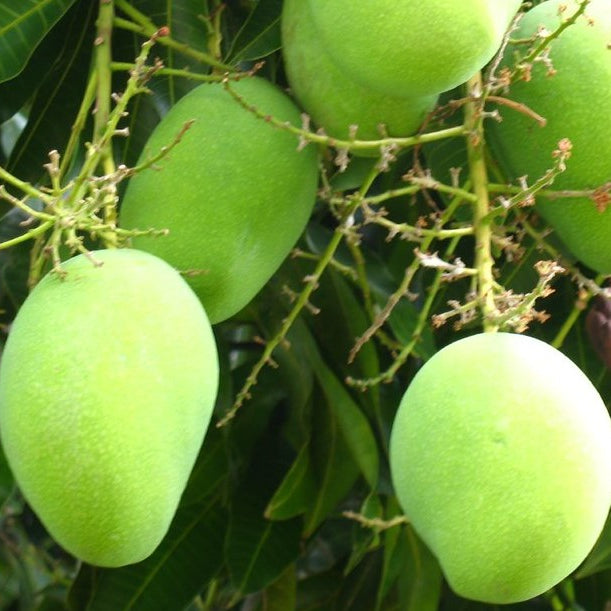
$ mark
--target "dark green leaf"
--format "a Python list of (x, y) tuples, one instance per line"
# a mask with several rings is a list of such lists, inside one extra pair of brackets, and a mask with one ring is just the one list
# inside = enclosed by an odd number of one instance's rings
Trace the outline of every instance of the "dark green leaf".
[[(366, 554), (374, 549), (379, 545), (380, 539), (379, 535), (374, 528), (365, 527), (356, 521), (353, 525), (352, 546), (351, 554), (344, 570), (346, 575), (350, 572), (362, 561)], [(370, 494), (364, 501), (359, 512), (361, 515), (369, 519), (383, 519), (383, 508), (378, 494)]]
[(269, 586), (263, 593), (263, 611), (288, 611), (296, 608), (297, 600), (297, 577), (295, 564), (290, 564), (278, 579)]
[[(289, 457), (294, 458), (293, 451), (277, 433), (276, 422), (272, 419), (267, 430), (258, 438), (250, 459), (248, 467), (243, 473), (237, 490), (231, 501), (229, 526), (225, 544), (225, 556), (232, 583), (236, 590), (236, 599), (243, 594), (263, 589), (278, 578), (288, 565), (298, 557), (302, 525), (301, 520), (272, 521), (264, 516), (265, 507), (285, 472)], [(273, 417), (281, 417), (281, 409)]]
[(305, 512), (311, 500), (316, 494), (316, 482), (310, 466), (310, 450), (309, 443), (305, 443), (265, 510), (265, 516), (272, 520), (282, 520), (297, 516)]
[(279, 49), (281, 45), (280, 26), (280, 17), (282, 6), (282, 0), (259, 0), (255, 7), (234, 39), (231, 49), (228, 55), (229, 59), (233, 61), (255, 60), (268, 55)]
[(0, 445), (0, 507), (4, 504), (13, 490), (14, 480), (4, 453)]
[(441, 592), (442, 575), (437, 561), (428, 549), (415, 534), (409, 525), (408, 527), (401, 527), (396, 552), (400, 557), (398, 569), (398, 585), (400, 601), (400, 608), (406, 611), (437, 611)]
[(379, 466), (377, 445), (371, 428), (367, 420), (348, 392), (327, 367), (321, 361), (316, 368), (316, 373), (326, 399), (333, 410), (342, 434), (356, 461), (369, 485), (374, 489), (377, 483)]
[(165, 611), (184, 608), (194, 596), (198, 594), (216, 574), (222, 563), (222, 545), (226, 524), (226, 510), (213, 499), (206, 504), (181, 507), (177, 513), (168, 533), (154, 554), (142, 562), (117, 569), (101, 569), (84, 564), (70, 592), (70, 601), (72, 608), (85, 611), (107, 611), (111, 609), (153, 611)]
[(312, 336), (306, 326), (299, 320), (293, 325), (291, 336), (298, 343), (306, 361), (310, 364), (321, 387), (326, 401), (333, 411), (341, 432), (357, 463), (370, 486), (374, 488), (377, 482), (379, 466), (377, 446), (374, 435), (367, 419), (350, 394), (334, 375), (323, 361)]
[(70, 136), (72, 125), (77, 114), (89, 72), (94, 33), (93, 25), (96, 14), (96, 3), (82, 2), (70, 14), (70, 22), (66, 26), (66, 34), (61, 48), (58, 47), (56, 60), (37, 90), (30, 109), (28, 122), (11, 155), (7, 169), (24, 180), (31, 182), (38, 182), (44, 173), (43, 164), (47, 163), (49, 150), (55, 149), (62, 152)]
[(313, 470), (317, 483), (316, 495), (312, 499), (307, 511), (304, 531), (306, 535), (311, 535), (336, 507), (354, 485), (359, 473), (359, 468), (342, 434), (338, 418), (333, 408), (320, 397), (313, 414), (313, 421), (311, 451), (311, 461)]
[(227, 563), (233, 584), (240, 594), (244, 594), (259, 590), (267, 586), (279, 577), (289, 564), (299, 556), (299, 546), (302, 523), (299, 519), (280, 521), (267, 520), (259, 511), (252, 511), (251, 507), (241, 506), (232, 511), (227, 541), (225, 550)]
[(584, 562), (577, 571), (575, 575), (577, 579), (581, 579), (599, 572), (611, 569), (611, 517), (608, 517), (602, 532), (592, 550)]
[(344, 611), (370, 611), (375, 608), (376, 590), (378, 581), (381, 562), (381, 554), (375, 553), (369, 555), (358, 567), (343, 580), (336, 609)]
[(227, 479), (229, 472), (229, 459), (225, 439), (219, 430), (212, 424), (209, 428), (197, 460), (190, 476), (189, 482), (181, 500), (181, 506), (185, 507), (192, 504), (204, 504), (207, 497), (215, 493), (217, 487)]
[[(151, 131), (172, 105), (193, 88), (200, 84), (200, 81), (174, 75), (157, 75), (148, 84), (151, 94), (144, 96), (139, 96), (132, 103), (126, 125), (129, 129), (129, 137), (117, 142), (118, 159), (131, 166), (135, 163)], [(207, 52), (208, 35), (205, 19), (205, 4), (198, 0), (135, 0), (131, 4), (157, 27), (168, 26), (173, 39), (196, 51)], [(209, 68), (192, 57), (178, 52), (161, 44), (156, 44), (151, 57), (160, 58), (165, 68), (184, 70), (194, 73), (205, 74), (209, 72)], [(116, 29), (114, 34), (113, 47), (113, 56), (116, 61), (133, 62), (140, 51), (144, 37)], [(124, 86), (126, 75), (118, 74), (115, 83), (116, 90), (121, 90)], [(118, 15), (123, 18), (127, 17), (118, 10)]]
[[(373, 342), (369, 342), (360, 349), (353, 363), (348, 364), (349, 350), (353, 347), (357, 337), (361, 336), (371, 324), (362, 304), (349, 284), (337, 271), (330, 269), (322, 277), (313, 299), (320, 312), (315, 316), (311, 317), (310, 322), (327, 363), (331, 364), (341, 379), (349, 375), (356, 378), (372, 378), (380, 373), (377, 353)], [(369, 399), (377, 395), (375, 390), (365, 397)]]
[(68, 9), (73, 4), (74, 0), (21, 0), (17, 2), (9, 0), (0, 0), (0, 82), (10, 79), (21, 71), (37, 46), (47, 33)]

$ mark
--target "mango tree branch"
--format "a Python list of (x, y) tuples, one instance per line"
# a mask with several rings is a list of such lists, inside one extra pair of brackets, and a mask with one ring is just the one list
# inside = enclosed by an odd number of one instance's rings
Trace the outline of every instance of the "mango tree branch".
[[(110, 117), (112, 90), (112, 71), (111, 67), (112, 57), (111, 45), (114, 13), (114, 0), (100, 0), (98, 18), (96, 23), (97, 29), (97, 34), (94, 42), (95, 46), (95, 71), (97, 75), (97, 83), (96, 102), (94, 118), (94, 141), (102, 141)], [(115, 171), (112, 149), (112, 140), (106, 140), (100, 152), (101, 160), (105, 174), (110, 175)], [(107, 222), (112, 225), (116, 224), (116, 203), (114, 197), (109, 197), (104, 207), (104, 215)]]
[[(218, 60), (210, 54), (199, 51), (186, 44), (178, 42), (169, 36), (166, 36), (159, 42), (169, 48), (210, 66), (219, 70), (230, 72), (235, 71), (235, 68)], [(159, 30), (159, 26), (155, 25), (148, 17), (136, 9), (126, 0), (116, 0), (116, 7), (132, 19), (137, 24), (135, 28), (130, 27), (131, 31), (136, 31), (146, 37), (151, 37)], [(125, 27), (125, 20), (120, 20), (116, 22), (117, 27)]]
[(249, 374), (244, 385), (237, 395), (232, 407), (217, 424), (217, 427), (222, 427), (235, 417), (242, 404), (249, 398), (251, 388), (257, 383), (258, 375), (265, 365), (271, 362), (272, 353), (275, 349), (284, 339), (299, 314), (308, 305), (310, 296), (316, 289), (323, 273), (331, 263), (335, 253), (345, 236), (347, 227), (351, 226), (353, 221), (353, 215), (378, 174), (377, 170), (373, 169), (362, 185), (357, 196), (352, 200), (351, 205), (344, 210), (341, 222), (335, 230), (313, 273), (306, 277), (306, 287), (301, 292), (289, 314), (284, 318), (280, 331), (266, 343), (263, 353)]
[(476, 201), (473, 205), (473, 220), (475, 240), (475, 266), (477, 270), (477, 292), (479, 304), (483, 317), (483, 325), (484, 331), (496, 331), (499, 327), (494, 321), (497, 313), (494, 298), (494, 281), (493, 272), (494, 260), (492, 254), (492, 237), (491, 222), (489, 216), (490, 206), (487, 171), (484, 153), (484, 137), (483, 133), (482, 98), (483, 85), (481, 74), (477, 73), (467, 84), (470, 99), (465, 108), (465, 127), (468, 133), (467, 142), (468, 164), (473, 191), (476, 197)]

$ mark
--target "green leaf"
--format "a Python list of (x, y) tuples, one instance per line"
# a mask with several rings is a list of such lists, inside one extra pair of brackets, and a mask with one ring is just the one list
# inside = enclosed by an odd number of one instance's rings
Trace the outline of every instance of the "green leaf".
[(574, 576), (578, 579), (582, 579), (599, 572), (611, 569), (611, 516), (609, 516), (602, 531), (602, 532), (593, 548), (584, 562)]
[[(172, 106), (190, 90), (201, 84), (201, 81), (173, 75), (156, 76), (147, 84), (150, 94), (136, 97), (131, 106), (125, 124), (129, 129), (129, 136), (123, 140), (116, 142), (117, 159), (128, 165), (134, 165), (154, 127)], [(208, 36), (204, 13), (206, 3), (196, 0), (135, 0), (130, 4), (147, 18), (157, 27), (168, 26), (173, 39), (196, 51), (207, 52)], [(151, 56), (161, 60), (165, 68), (185, 70), (195, 74), (209, 74), (209, 67), (193, 58), (161, 44), (157, 44)], [(132, 63), (138, 54), (144, 37), (116, 29), (113, 36), (113, 60)], [(126, 75), (118, 74), (115, 80), (115, 90), (121, 90), (124, 86)], [(129, 18), (118, 10), (116, 14), (122, 18)]]
[(351, 452), (353, 457), (371, 488), (375, 488), (378, 480), (379, 458), (376, 441), (368, 421), (345, 388), (321, 361), (316, 366), (316, 373), (327, 401), (333, 410), (342, 434)]
[(282, 573), (299, 555), (302, 524), (301, 519), (278, 521), (269, 520), (264, 514), (266, 504), (285, 472), (287, 459), (292, 450), (279, 434), (271, 421), (269, 428), (259, 437), (252, 453), (248, 467), (241, 475), (237, 491), (231, 500), (229, 527), (225, 543), (225, 557), (232, 584), (236, 589), (235, 600), (245, 594), (263, 589), (278, 578)]
[(191, 473), (187, 487), (181, 499), (181, 506), (185, 507), (192, 504), (205, 503), (207, 497), (212, 496), (220, 485), (227, 480), (229, 472), (229, 461), (225, 439), (218, 428), (212, 424), (208, 429), (202, 448)]
[[(352, 551), (343, 573), (347, 574), (353, 570), (363, 559), (367, 553), (379, 546), (380, 541), (380, 537), (376, 529), (365, 527), (359, 523), (355, 522), (352, 527)], [(359, 513), (363, 516), (369, 519), (383, 519), (383, 509), (381, 501), (377, 494), (370, 494), (364, 501), (360, 509)]]
[(347, 494), (354, 484), (359, 474), (359, 468), (343, 436), (335, 410), (322, 398), (314, 404), (311, 451), (311, 459), (313, 472), (317, 482), (316, 494), (312, 499), (305, 518), (304, 534), (308, 536), (312, 534)]
[(267, 588), (262, 594), (263, 602), (263, 611), (288, 611), (296, 608), (297, 600), (297, 576), (295, 564), (290, 564), (278, 579)]
[(249, 506), (241, 504), (232, 510), (228, 535), (225, 549), (226, 559), (232, 582), (238, 591), (238, 596), (263, 589), (278, 578), (289, 565), (298, 558), (302, 523), (300, 519), (281, 521), (272, 521), (267, 519), (258, 511)]
[(367, 556), (364, 561), (360, 563), (358, 567), (343, 580), (338, 602), (336, 608), (345, 611), (371, 611), (375, 606), (376, 589), (379, 578), (379, 574), (381, 562), (381, 554), (375, 553)]
[(78, 111), (89, 73), (94, 34), (94, 22), (96, 14), (96, 3), (81, 2), (71, 11), (62, 47), (58, 48), (54, 63), (37, 90), (30, 109), (28, 123), (19, 138), (9, 160), (8, 170), (23, 180), (31, 182), (38, 182), (44, 174), (43, 164), (48, 163), (48, 152), (53, 149), (63, 151), (71, 132), (71, 128)]
[(73, 4), (74, 0), (21, 0), (17, 2), (10, 0), (0, 0), (0, 82), (10, 79), (21, 71), (37, 46), (47, 33), (68, 9)]
[[(357, 338), (364, 333), (371, 323), (362, 304), (351, 287), (337, 270), (329, 269), (320, 280), (319, 287), (313, 297), (313, 301), (320, 311), (316, 316), (311, 317), (309, 321), (327, 363), (331, 364), (336, 374), (341, 378), (349, 375), (356, 378), (371, 378), (377, 376), (380, 372), (378, 356), (373, 342), (369, 342), (363, 346), (352, 363), (348, 365), (348, 355)], [(360, 396), (369, 399), (378, 395), (374, 391)]]
[(217, 573), (223, 562), (222, 552), (223, 538), (226, 526), (226, 509), (210, 498), (208, 503), (179, 508), (169, 532), (153, 555), (140, 563), (116, 569), (102, 569), (85, 565), (81, 569), (70, 592), (69, 599), (72, 608), (87, 611), (107, 611), (111, 609), (151, 611), (164, 611), (184, 608)]
[[(27, 284), (30, 265), (30, 253), (29, 244), (20, 244), (14, 248), (0, 250), (0, 308), (2, 312), (0, 319), (6, 324), (11, 323), (16, 311), (27, 296), (29, 291)], [(0, 242), (21, 236), (26, 230), (22, 223), (28, 219), (27, 215), (17, 208), (13, 208), (0, 218)], [(41, 207), (35, 202), (28, 202), (36, 209)], [(5, 209), (0, 203), (0, 210)]]
[(4, 504), (9, 497), (14, 487), (14, 480), (4, 453), (0, 445), (0, 507)]
[(306, 511), (309, 503), (316, 493), (316, 482), (310, 466), (310, 446), (308, 441), (301, 449), (296, 458), (265, 510), (265, 516), (272, 520), (281, 520), (298, 516)]
[(25, 106), (28, 101), (33, 97), (36, 91), (53, 67), (69, 33), (69, 26), (71, 19), (71, 15), (80, 9), (73, 5), (63, 16), (42, 41), (34, 51), (30, 59), (21, 72), (10, 80), (0, 83), (0, 123), (6, 121)]
[(441, 594), (442, 574), (436, 559), (415, 534), (410, 526), (401, 527), (396, 552), (399, 556), (398, 586), (401, 603), (399, 607), (405, 611), (437, 611)]
[(260, 0), (257, 4), (234, 39), (227, 57), (232, 61), (239, 61), (254, 60), (269, 55), (281, 47), (280, 18), (282, 7), (282, 0)]
[(315, 376), (319, 383), (327, 403), (333, 411), (342, 435), (355, 460), (371, 488), (375, 488), (378, 479), (379, 463), (378, 450), (374, 434), (367, 419), (357, 404), (342, 384), (338, 380), (322, 359), (312, 335), (301, 320), (297, 320), (294, 324), (291, 331), (291, 341), (294, 345), (298, 345), (304, 356), (304, 360), (314, 369)]

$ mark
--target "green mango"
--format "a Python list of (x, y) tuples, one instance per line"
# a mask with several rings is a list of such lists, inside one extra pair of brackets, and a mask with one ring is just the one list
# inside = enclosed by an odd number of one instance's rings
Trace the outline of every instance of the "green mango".
[(566, 577), (584, 560), (602, 530), (611, 502), (611, 421), (600, 395), (580, 369), (559, 351), (538, 339), (506, 333), (486, 333), (463, 338), (438, 351), (417, 373), (403, 397), (391, 432), (390, 451), (391, 473), (398, 499), (411, 524), (436, 556), (451, 587), (463, 597), (496, 604), (514, 603), (540, 595)]
[[(531, 80), (511, 83), (509, 98), (526, 105), (546, 119), (547, 123), (542, 129), (532, 118), (504, 106), (498, 108), (504, 118), (502, 122), (487, 122), (487, 139), (499, 163), (512, 179), (527, 175), (531, 184), (555, 164), (552, 154), (561, 139), (568, 138), (573, 145), (566, 171), (557, 176), (550, 189), (585, 190), (596, 189), (611, 182), (611, 77), (611, 7), (608, 0), (592, 0), (585, 11), (589, 19), (582, 17), (551, 43), (550, 57), (556, 74), (547, 76), (547, 67), (540, 62), (533, 64)], [(611, 274), (611, 208), (603, 203), (599, 208), (591, 197), (550, 199), (538, 196), (536, 207), (574, 256), (596, 272)], [(522, 20), (514, 38), (529, 38), (542, 26), (553, 32), (560, 24), (559, 7), (565, 6), (564, 19), (578, 8), (575, 0), (548, 0), (529, 11)]]
[[(316, 198), (318, 175), (318, 151), (312, 144), (298, 151), (299, 140), (296, 136), (261, 119), (237, 102), (220, 82), (198, 86), (173, 106), (152, 134), (141, 157), (141, 163), (170, 144), (188, 121), (196, 120), (169, 155), (157, 163), (158, 168), (144, 171), (131, 178), (121, 205), (120, 226), (130, 229), (170, 229), (166, 237), (133, 237), (132, 246), (159, 256), (181, 271), (197, 271), (186, 279), (202, 301), (212, 324), (227, 319), (246, 306), (282, 263), (306, 226)], [(254, 77), (231, 83), (231, 87), (250, 105), (257, 107), (261, 112), (299, 127), (301, 122), (300, 112), (287, 96), (265, 79)]]
[(49, 272), (25, 300), (11, 328), (0, 365), (0, 437), (5, 454), (23, 495), (56, 541), (75, 556), (91, 564), (112, 567), (138, 562), (151, 554), (167, 532), (203, 440), (215, 402), (218, 383), (218, 358), (211, 326), (197, 297), (177, 272), (159, 258), (132, 249), (93, 251), (98, 267), (82, 254), (64, 263), (65, 278)]
[(434, 95), (450, 89), (468, 80), (492, 58), (501, 45), (506, 30), (521, 4), (521, 0), (379, 0), (375, 2), (347, 0), (304, 0), (310, 6), (314, 23), (322, 46), (342, 70), (353, 79), (371, 90), (392, 96), (416, 97)]
[(363, 140), (381, 139), (380, 125), (384, 125), (387, 135), (394, 137), (408, 136), (416, 132), (429, 112), (435, 107), (437, 96), (433, 95), (411, 98), (391, 96), (368, 89), (349, 77), (332, 59), (321, 44), (313, 23), (309, 3), (302, 0), (285, 0), (282, 13), (282, 28), (283, 54), (287, 75), (293, 94), (317, 126), (324, 128), (327, 134), (340, 139), (349, 139), (351, 125), (358, 125), (357, 138)]

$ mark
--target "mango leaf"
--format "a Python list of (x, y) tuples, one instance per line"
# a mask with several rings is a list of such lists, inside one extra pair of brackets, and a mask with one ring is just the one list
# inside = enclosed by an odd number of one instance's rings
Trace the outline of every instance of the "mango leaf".
[[(355, 521), (352, 528), (352, 550), (344, 571), (345, 575), (350, 572), (362, 561), (366, 554), (379, 546), (380, 541), (380, 537), (375, 529), (365, 527)], [(372, 493), (364, 500), (359, 512), (363, 516), (369, 519), (383, 519), (383, 509), (381, 501), (377, 494)]]
[[(382, 307), (386, 304), (390, 295), (397, 287), (399, 281), (390, 270), (387, 262), (374, 251), (363, 245), (361, 248), (366, 261), (366, 273), (369, 286), (377, 304)], [(419, 312), (416, 306), (411, 302), (404, 298), (394, 308), (388, 323), (400, 342), (405, 343), (410, 340), (418, 318)], [(330, 231), (311, 222), (306, 233), (309, 248), (316, 253), (322, 253), (331, 237)], [(432, 330), (427, 325), (423, 330), (414, 353), (426, 360), (436, 352)], [(353, 266), (354, 262), (350, 253), (344, 246), (339, 247), (335, 258), (341, 263), (348, 266)]]
[(297, 600), (297, 576), (295, 563), (287, 567), (280, 577), (267, 588), (262, 595), (263, 611), (288, 611), (296, 608)]
[(37, 90), (30, 109), (28, 123), (19, 138), (9, 160), (8, 170), (22, 179), (31, 182), (38, 182), (44, 173), (43, 164), (47, 163), (49, 150), (56, 149), (62, 151), (71, 133), (71, 127), (76, 117), (89, 72), (94, 33), (93, 25), (96, 14), (96, 3), (81, 2), (70, 12), (62, 47), (57, 49), (56, 60)]
[(340, 571), (336, 570), (313, 575), (300, 580), (298, 583), (298, 611), (339, 611), (339, 608), (335, 605), (342, 583), (343, 576)]
[(272, 521), (265, 518), (259, 510), (253, 510), (252, 506), (241, 505), (232, 511), (225, 551), (227, 564), (233, 585), (238, 591), (236, 597), (262, 589), (275, 581), (298, 556), (302, 524), (300, 519), (281, 521)]
[(410, 526), (401, 527), (395, 551), (398, 557), (398, 585), (400, 601), (400, 608), (406, 611), (437, 611), (441, 594), (442, 574), (436, 559), (415, 534)]
[(70, 591), (69, 600), (72, 608), (87, 611), (105, 611), (112, 609), (152, 611), (184, 608), (217, 573), (223, 562), (222, 552), (223, 538), (226, 527), (226, 510), (213, 498), (206, 504), (181, 507), (174, 518), (169, 532), (153, 555), (140, 563), (116, 569), (102, 569), (83, 565)]
[(316, 373), (327, 401), (334, 411), (338, 424), (353, 457), (371, 488), (375, 488), (378, 480), (379, 458), (376, 441), (368, 421), (345, 388), (321, 361), (316, 366)]
[(235, 600), (248, 593), (264, 589), (279, 577), (287, 567), (298, 557), (302, 523), (300, 519), (273, 521), (265, 517), (264, 512), (268, 500), (284, 475), (289, 457), (293, 458), (293, 450), (278, 433), (272, 419), (266, 431), (258, 437), (247, 468), (243, 472), (237, 489), (231, 500), (229, 526), (225, 544), (225, 556), (232, 583), (236, 590)]
[(234, 61), (254, 60), (268, 55), (279, 49), (281, 45), (280, 26), (280, 16), (282, 8), (282, 0), (259, 0), (233, 41), (232, 45), (228, 53), (229, 60)]
[(611, 570), (611, 516), (609, 516), (602, 531), (602, 532), (593, 548), (584, 562), (579, 568), (575, 575), (576, 579), (581, 579), (597, 573), (603, 571)]
[[(198, 80), (172, 75), (156, 75), (147, 85), (150, 91), (149, 95), (139, 96), (133, 101), (125, 125), (129, 130), (129, 136), (122, 140), (116, 141), (116, 152), (118, 160), (128, 165), (134, 165), (149, 135), (159, 121), (174, 104), (189, 91), (200, 84)], [(204, 12), (204, 3), (199, 0), (133, 0), (130, 4), (141, 13), (146, 16), (155, 27), (168, 26), (173, 39), (195, 51), (207, 52), (208, 36)], [(189, 56), (158, 43), (152, 52), (150, 60), (158, 57), (166, 68), (186, 70), (190, 73), (208, 74), (209, 70), (208, 66)], [(113, 41), (113, 60), (132, 63), (140, 51), (144, 37), (115, 29)], [(126, 75), (118, 74), (115, 80), (115, 90), (121, 90), (124, 86)], [(130, 18), (118, 10), (116, 14), (122, 18)]]
[(14, 484), (13, 476), (1, 446), (0, 447), (0, 507), (2, 507), (10, 495), (13, 490)]
[(282, 520), (297, 516), (305, 512), (316, 491), (316, 482), (310, 464), (310, 448), (308, 442), (303, 446), (283, 480), (265, 509), (265, 517), (274, 520)]
[(208, 429), (204, 442), (189, 479), (187, 487), (181, 499), (181, 506), (185, 507), (192, 504), (205, 504), (206, 498), (211, 496), (222, 483), (227, 479), (229, 471), (229, 461), (225, 439), (218, 428), (211, 424)]
[(302, 320), (298, 319), (294, 324), (290, 334), (292, 345), (298, 346), (304, 357), (304, 361), (310, 364), (323, 392), (326, 402), (334, 412), (336, 419), (346, 443), (369, 485), (374, 489), (378, 479), (379, 459), (377, 446), (374, 434), (368, 421), (359, 407), (345, 388), (338, 380), (322, 359), (314, 339)]
[[(330, 269), (323, 275), (313, 299), (320, 312), (309, 320), (326, 362), (333, 364), (335, 372), (341, 378), (348, 376), (363, 378), (372, 378), (380, 373), (378, 357), (373, 341), (365, 344), (358, 353), (353, 363), (348, 364), (348, 352), (353, 346), (356, 339), (364, 333), (371, 323), (361, 302), (345, 279), (335, 269)], [(365, 394), (359, 393), (360, 397), (374, 400), (377, 396), (376, 391)]]
[(304, 536), (310, 536), (336, 507), (340, 501), (344, 498), (357, 480), (359, 473), (359, 468), (350, 449), (343, 436), (335, 410), (321, 397), (317, 402), (313, 414), (313, 420), (311, 450), (311, 459), (313, 472), (317, 483), (316, 494), (312, 499), (305, 516)]
[(37, 46), (46, 34), (68, 9), (73, 4), (74, 0), (23, 0), (16, 2), (9, 0), (0, 0), (0, 82), (10, 79), (21, 71)]
[(587, 610), (594, 609), (606, 609), (611, 598), (611, 570), (606, 570), (589, 576), (586, 578), (578, 580), (574, 582), (575, 590), (575, 596), (578, 603), (574, 608)]
[(24, 108), (25, 104), (33, 97), (36, 91), (53, 67), (69, 34), (69, 30), (72, 14), (80, 10), (75, 4), (66, 12), (35, 49), (28, 62), (18, 75), (0, 84), (0, 123), (4, 122)]
[(352, 572), (343, 580), (337, 603), (336, 608), (345, 611), (371, 611), (375, 605), (376, 589), (379, 577), (381, 562), (381, 553), (375, 553), (370, 555)]

